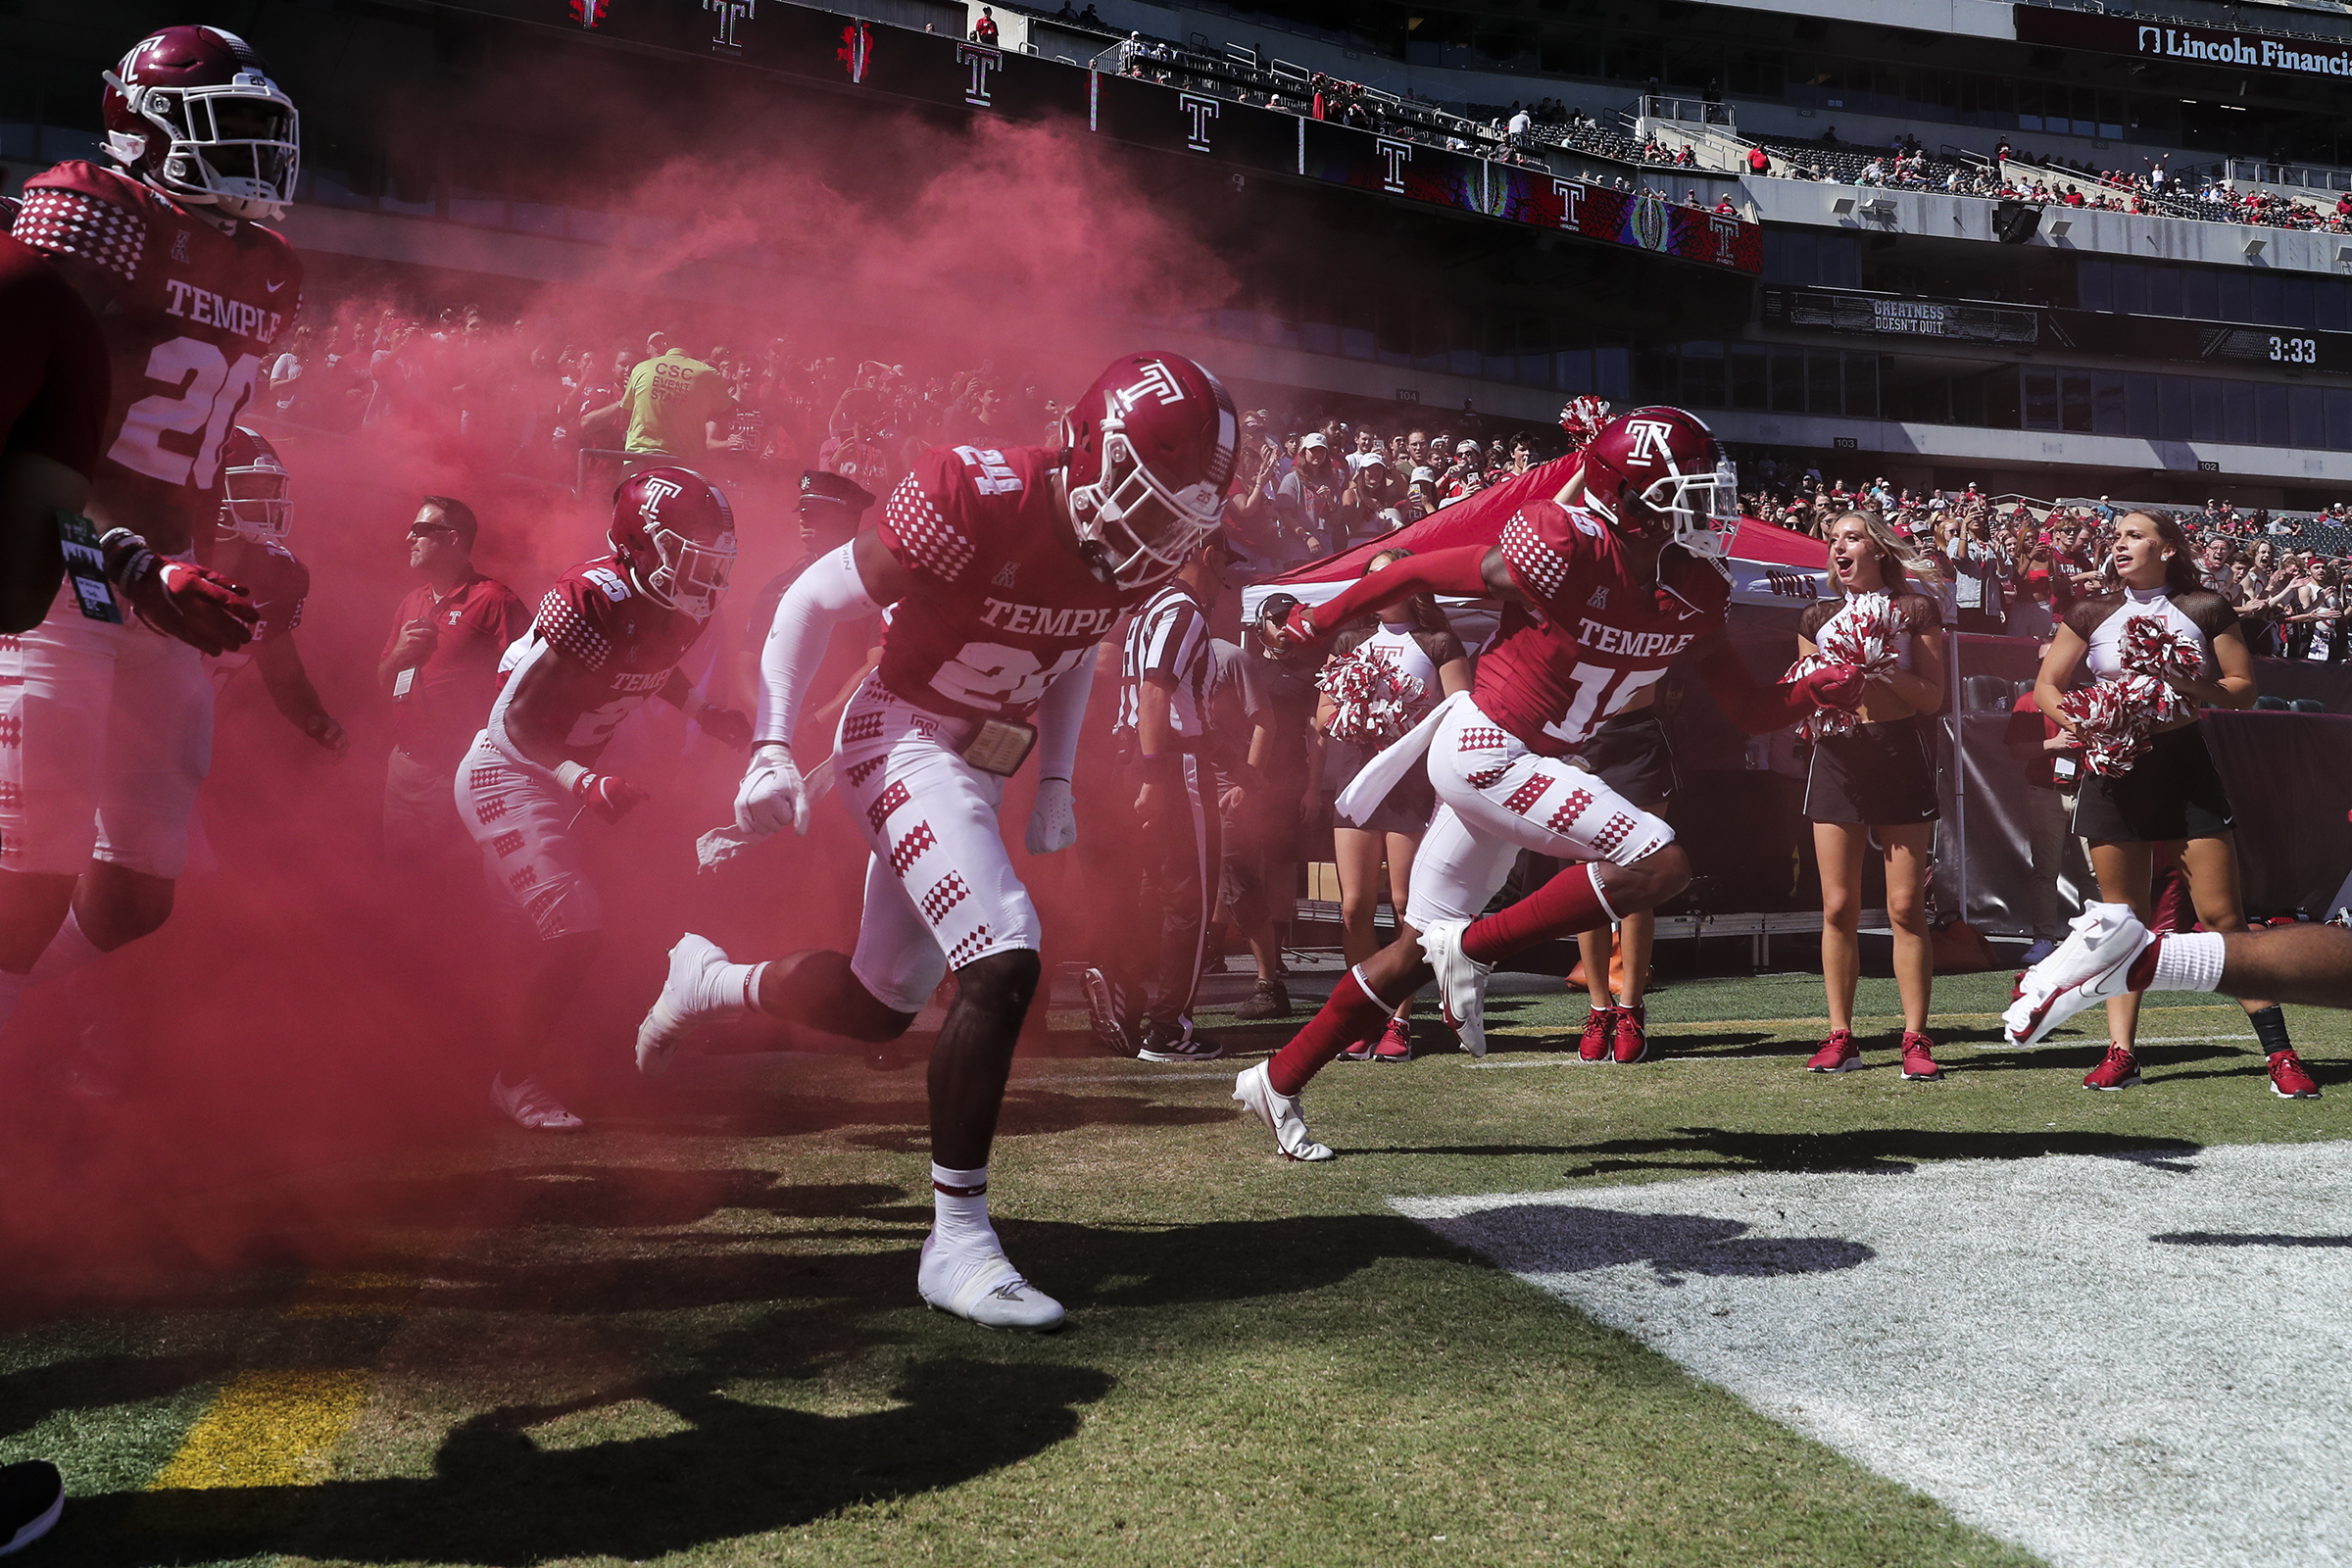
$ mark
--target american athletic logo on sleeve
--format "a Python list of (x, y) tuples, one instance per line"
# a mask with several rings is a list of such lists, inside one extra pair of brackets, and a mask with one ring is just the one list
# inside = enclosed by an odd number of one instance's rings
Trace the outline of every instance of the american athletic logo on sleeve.
[(11, 235), (45, 254), (68, 257), (108, 270), (127, 284), (135, 278), (144, 239), (144, 222), (137, 216), (80, 191), (37, 187), (26, 193)]
[(892, 493), (885, 507), (885, 520), (912, 562), (948, 581), (956, 577), (969, 563), (974, 552), (973, 542), (948, 520), (913, 476), (907, 477)]
[(1505, 525), (1500, 538), (1500, 547), (1507, 563), (1541, 597), (1548, 598), (1556, 594), (1566, 579), (1569, 562), (1543, 538), (1524, 513), (1518, 513)]

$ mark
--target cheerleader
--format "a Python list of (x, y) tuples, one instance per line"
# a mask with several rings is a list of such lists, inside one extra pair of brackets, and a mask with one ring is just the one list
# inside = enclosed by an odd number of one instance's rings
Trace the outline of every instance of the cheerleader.
[[(2062, 948), (2028, 975), (2006, 1019), (2012, 1043), (2031, 1046), (2090, 1000), (2105, 999), (2111, 1038), (2103, 1058), (2082, 1080), (2087, 1089), (2116, 1092), (2141, 1083), (2134, 1042), (2140, 991), (2151, 983), (2107, 954), (2149, 920), (2154, 845), (2177, 844), (2197, 916), (2209, 933), (2244, 929), (2230, 802), (2200, 730), (2201, 708), (2249, 708), (2257, 696), (2249, 648), (2235, 612), (2220, 594), (2204, 587), (2180, 525), (2161, 512), (2132, 512), (2119, 518), (2114, 556), (2121, 594), (2077, 603), (2056, 632), (2035, 685), (2038, 704), (2071, 740), (2086, 746), (2089, 768), (2078, 797), (2073, 830), (2087, 841), (2100, 901), (2088, 904)], [(2303, 1076), (2277, 1003), (2242, 999), (2278, 1092), (2298, 1099)], [(2099, 683), (2083, 692), (2066, 693), (2068, 681), (2085, 660)]]
[[(1342, 632), (1325, 666), (1324, 690), (1315, 716), (1315, 762), (1321, 786), (1342, 791), (1382, 749), (1416, 723), (1441, 700), (1468, 688), (1472, 670), (1466, 651), (1433, 598), (1419, 594), (1378, 607), (1365, 620)], [(1344, 951), (1349, 964), (1359, 963), (1380, 950), (1374, 922), (1384, 864), (1393, 909), (1406, 908), (1411, 861), (1435, 809), (1435, 794), (1425, 768), (1415, 767), (1375, 807), (1356, 818), (1334, 814), (1335, 858), (1341, 892)], [(1334, 676), (1351, 661), (1366, 661), (1383, 671), (1391, 693), (1398, 697), (1370, 727), (1333, 695)], [(1395, 1010), (1379, 1037), (1362, 1040), (1342, 1054), (1348, 1060), (1410, 1060), (1409, 998)], [(1397, 548), (1375, 555), (1366, 565), (1366, 575), (1411, 553)]]
[(1883, 520), (1850, 511), (1835, 519), (1827, 539), (1840, 598), (1809, 609), (1800, 625), (1800, 661), (1822, 658), (1862, 666), (1867, 676), (1864, 701), (1851, 719), (1818, 717), (1802, 813), (1812, 822), (1823, 899), (1822, 959), (1831, 1030), (1805, 1067), (1813, 1072), (1844, 1072), (1862, 1065), (1851, 1029), (1859, 970), (1858, 923), (1865, 862), (1875, 840), (1883, 864), (1895, 970), (1904, 1017), (1901, 1054), (1904, 1079), (1930, 1082), (1942, 1076), (1926, 1032), (1934, 968), (1925, 908), (1925, 891), (1938, 803), (1930, 722), (1943, 698), (1944, 640), (1942, 615), (1936, 599), (1914, 589), (1902, 546)]

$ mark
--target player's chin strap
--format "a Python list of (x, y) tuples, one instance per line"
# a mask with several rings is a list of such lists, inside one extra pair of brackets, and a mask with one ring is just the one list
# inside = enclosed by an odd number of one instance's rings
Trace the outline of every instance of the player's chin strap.
[(803, 698), (821, 661), (833, 627), (841, 621), (879, 613), (883, 609), (867, 591), (857, 566), (853, 545), (846, 544), (812, 562), (784, 593), (762, 645), (760, 701), (755, 745), (777, 743), (790, 747)]

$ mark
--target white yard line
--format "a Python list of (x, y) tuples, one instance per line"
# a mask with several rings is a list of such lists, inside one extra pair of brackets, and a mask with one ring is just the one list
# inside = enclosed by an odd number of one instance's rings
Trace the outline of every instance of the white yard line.
[[(1885, 1476), (1936, 1497), (1962, 1518), (2066, 1568), (2284, 1568), (2344, 1562), (2352, 1527), (2352, 1143), (2215, 1147), (2196, 1153), (1925, 1161), (1907, 1173), (1760, 1173), (1659, 1184), (1443, 1200), (1393, 1200), (1395, 1207)], [(2320, 1127), (2312, 1102), (2279, 1102), (2279, 1115)]]

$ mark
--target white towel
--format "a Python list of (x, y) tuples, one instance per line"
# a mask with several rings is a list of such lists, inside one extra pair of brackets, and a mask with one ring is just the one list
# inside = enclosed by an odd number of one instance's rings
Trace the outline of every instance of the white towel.
[[(695, 844), (699, 872), (710, 872), (737, 858), (760, 837), (747, 832), (730, 821), (700, 836)], [(833, 781), (833, 759), (829, 758), (805, 775), (804, 786), (810, 808), (828, 793)]]
[(1429, 749), (1439, 722), (1457, 705), (1467, 701), (1467, 691), (1445, 698), (1410, 731), (1376, 755), (1339, 794), (1334, 805), (1338, 814), (1361, 820), (1371, 813)]

